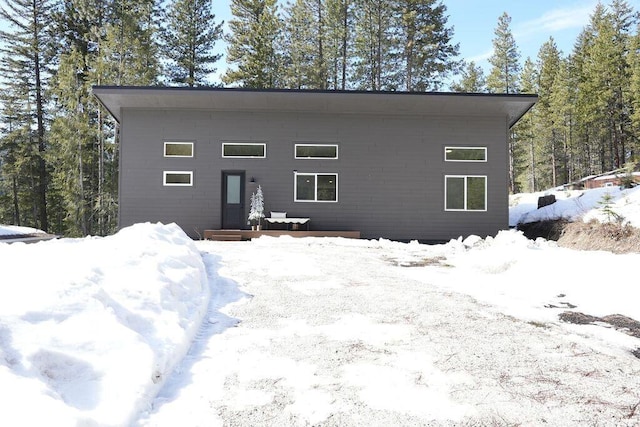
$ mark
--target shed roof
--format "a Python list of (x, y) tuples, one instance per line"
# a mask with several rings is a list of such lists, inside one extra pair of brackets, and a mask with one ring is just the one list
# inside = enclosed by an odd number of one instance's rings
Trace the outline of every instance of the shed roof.
[(220, 111), (275, 111), (321, 113), (358, 114), (415, 115), (450, 116), (473, 116), (480, 117), (503, 116), (507, 118), (510, 128), (537, 102), (537, 95), (521, 94), (452, 93), (436, 92), (402, 92), (338, 91), (272, 89), (261, 90), (238, 88), (135, 87), (117, 86), (93, 86), (93, 93), (117, 121), (121, 121), (122, 109), (186, 109)]

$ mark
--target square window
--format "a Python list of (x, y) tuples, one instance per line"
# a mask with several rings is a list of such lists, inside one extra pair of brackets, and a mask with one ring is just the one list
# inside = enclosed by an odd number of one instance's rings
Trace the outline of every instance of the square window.
[(487, 191), (486, 182), (486, 176), (445, 176), (445, 211), (486, 211), (486, 195)]
[(337, 189), (337, 174), (327, 173), (295, 173), (294, 201), (299, 202), (337, 202), (338, 198)]

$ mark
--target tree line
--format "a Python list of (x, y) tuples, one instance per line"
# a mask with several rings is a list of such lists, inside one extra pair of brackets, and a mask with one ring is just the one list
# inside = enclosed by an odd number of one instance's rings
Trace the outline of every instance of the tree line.
[[(540, 103), (513, 129), (509, 143), (511, 191), (546, 189), (590, 174), (617, 168), (636, 158), (640, 120), (640, 40), (637, 15), (625, 1), (615, 0), (608, 6), (598, 5), (570, 55), (564, 57), (551, 39), (541, 47), (538, 58), (522, 62), (505, 14), (498, 18), (490, 73), (485, 77), (482, 67), (459, 60), (459, 46), (453, 43), (453, 27), (449, 25), (446, 4), (440, 0), (296, 0), (285, 3), (274, 0), (232, 0), (227, 33), (215, 15), (216, 3), (209, 0), (7, 0), (0, 8), (0, 18), (5, 24), (0, 36), (0, 223), (26, 225), (69, 236), (113, 233), (117, 222), (118, 152), (119, 129), (90, 93), (93, 85), (156, 86), (223, 86), (335, 90), (446, 91), (509, 93), (540, 93)], [(211, 80), (224, 56), (215, 49), (226, 44), (226, 71), (219, 82)]]
[(578, 182), (581, 178), (616, 170), (626, 174), (638, 166), (640, 150), (640, 24), (638, 13), (624, 0), (614, 0), (608, 5), (598, 3), (591, 14), (589, 22), (580, 33), (571, 52), (565, 55), (558, 48), (553, 38), (549, 38), (540, 48), (536, 58), (527, 58), (522, 64), (519, 52), (510, 30), (510, 17), (505, 13), (499, 18), (495, 33), (490, 74), (485, 77), (482, 69), (471, 63), (465, 65), (460, 78), (453, 86), (453, 90), (504, 93), (535, 93), (539, 95), (539, 102), (512, 130), (509, 143), (510, 163), (510, 189), (512, 193), (538, 191)]

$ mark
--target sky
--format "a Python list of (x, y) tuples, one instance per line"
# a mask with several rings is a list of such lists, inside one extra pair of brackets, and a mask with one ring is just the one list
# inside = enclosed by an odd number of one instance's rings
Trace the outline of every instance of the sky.
[[(534, 61), (542, 44), (553, 36), (559, 49), (566, 55), (571, 53), (576, 38), (589, 21), (590, 17), (598, 1), (594, 0), (537, 0), (533, 1), (517, 0), (444, 0), (449, 16), (448, 24), (454, 28), (454, 43), (459, 43), (461, 60), (473, 61), (488, 72), (489, 68), (488, 59), (492, 52), (492, 41), (499, 17), (505, 12), (512, 16), (511, 27), (523, 64), (528, 56)], [(230, 0), (214, 0), (214, 11), (218, 21), (223, 20), (228, 21), (231, 17), (229, 6)], [(635, 11), (640, 11), (640, 0), (626, 0)], [(223, 59), (219, 66), (220, 71), (225, 67)]]

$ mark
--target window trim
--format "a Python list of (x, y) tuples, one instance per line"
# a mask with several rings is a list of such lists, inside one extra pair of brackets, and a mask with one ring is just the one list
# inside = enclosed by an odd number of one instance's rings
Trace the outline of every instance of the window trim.
[[(191, 187), (194, 185), (193, 172), (194, 171), (175, 171), (172, 170), (168, 171), (163, 171), (163, 186), (167, 186), (174, 187), (172, 186), (185, 187)], [(167, 175), (170, 174), (184, 174), (189, 175), (191, 181), (187, 184), (183, 183), (167, 183)]]
[[(259, 143), (253, 142), (222, 142), (221, 147), (221, 154), (222, 158), (241, 159), (258, 159), (267, 157), (267, 146), (266, 142)], [(225, 146), (234, 146), (232, 145), (239, 146), (262, 146), (264, 155), (260, 156), (233, 156), (225, 155)]]
[[(445, 175), (444, 184), (444, 210), (448, 212), (487, 212), (488, 181), (487, 175)], [(464, 178), (464, 209), (451, 209), (447, 208), (447, 188), (448, 178)], [(467, 209), (468, 197), (468, 182), (468, 178), (484, 178), (484, 209)]]
[[(193, 158), (195, 153), (194, 152), (195, 145), (194, 142), (190, 142), (170, 141), (165, 141), (163, 147), (163, 154), (165, 158)], [(190, 145), (191, 147), (191, 155), (168, 155), (167, 152), (167, 145), (169, 144), (182, 145)]]
[[(337, 203), (339, 199), (338, 173), (332, 172), (300, 172), (294, 171), (294, 202), (299, 203)], [(297, 179), (299, 175), (310, 175), (315, 177), (314, 200), (297, 200)], [(335, 176), (335, 200), (318, 200), (318, 181), (317, 177), (320, 175), (331, 175)]]
[[(297, 160), (337, 160), (339, 157), (339, 144), (333, 143), (294, 143), (294, 158)], [(298, 156), (297, 149), (299, 147), (335, 147), (335, 151), (336, 153), (335, 157), (306, 157)]]
[[(488, 158), (487, 147), (485, 146), (444, 146), (444, 162), (463, 162), (482, 163), (486, 163)], [(484, 160), (465, 160), (447, 159), (447, 151), (448, 149), (475, 150), (480, 150), (480, 149), (484, 151)]]

